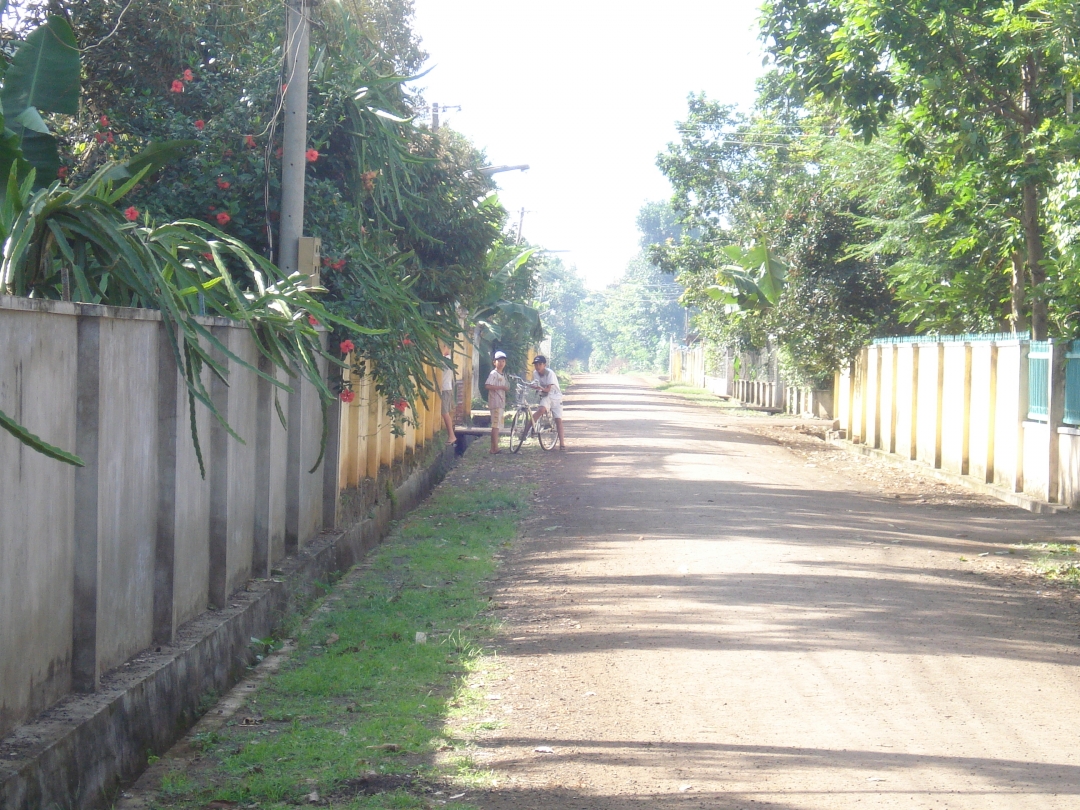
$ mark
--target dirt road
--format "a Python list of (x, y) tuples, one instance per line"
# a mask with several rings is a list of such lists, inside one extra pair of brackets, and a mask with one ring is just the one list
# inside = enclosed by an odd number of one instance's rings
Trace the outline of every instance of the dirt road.
[[(921, 504), (883, 494), (876, 482), (817, 464), (754, 433), (752, 423), (660, 393), (624, 377), (585, 377), (567, 398), (568, 454), (549, 454), (536, 515), (507, 563), (495, 594), (507, 622), (498, 643), (499, 679), (486, 685), (501, 727), (479, 740), (479, 755), (499, 780), (497, 788), (468, 798), (488, 810), (536, 808), (891, 808), (1080, 808), (1080, 624), (1074, 595), (1006, 575), (1009, 544), (1077, 534), (1076, 516), (1038, 516), (974, 495)], [(513, 456), (499, 456), (492, 464), (513, 464)]]

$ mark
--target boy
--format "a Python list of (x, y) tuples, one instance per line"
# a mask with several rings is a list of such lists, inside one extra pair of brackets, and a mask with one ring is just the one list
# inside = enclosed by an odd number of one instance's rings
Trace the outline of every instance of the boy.
[(488, 402), (491, 419), (491, 454), (499, 454), (499, 435), (503, 420), (506, 393), (509, 388), (508, 381), (503, 372), (506, 365), (506, 356), (504, 352), (496, 351), (493, 359), (494, 367), (486, 381), (485, 386), (488, 392)]
[(457, 439), (453, 422), (455, 402), (454, 391), (454, 374), (451, 350), (446, 344), (439, 344), (447, 364), (441, 369), (440, 386), (441, 415), (447, 430), (447, 444), (456, 444)]
[(538, 355), (533, 360), (534, 370), (533, 383), (541, 392), (540, 406), (534, 415), (534, 420), (543, 415), (546, 411), (550, 410), (556, 425), (559, 441), (559, 449), (566, 449), (562, 418), (562, 394), (556, 374), (551, 370), (547, 368), (546, 356)]

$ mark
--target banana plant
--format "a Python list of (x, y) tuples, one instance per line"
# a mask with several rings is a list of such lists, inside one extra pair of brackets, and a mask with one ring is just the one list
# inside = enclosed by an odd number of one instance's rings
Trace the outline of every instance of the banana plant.
[(786, 282), (787, 266), (763, 244), (759, 244), (746, 251), (740, 245), (730, 245), (721, 249), (732, 262), (722, 266), (717, 272), (717, 284), (705, 288), (705, 293), (715, 300), (723, 304), (727, 313), (759, 313), (769, 310), (778, 302)]
[[(42, 185), (46, 185), (57, 176), (60, 164), (56, 139), (43, 118), (42, 113), (77, 115), (80, 95), (81, 60), (77, 43), (71, 27), (63, 17), (51, 15), (22, 41), (17, 44), (12, 58), (3, 75), (3, 87), (0, 93), (5, 125), (0, 136), (0, 178), (8, 178), (13, 163), (20, 166), (20, 177), (24, 176), (30, 167), (35, 168)], [(0, 14), (7, 5), (6, 0), (0, 4)]]
[(479, 301), (469, 315), (469, 321), (480, 328), (481, 340), (489, 342), (501, 337), (502, 329), (495, 321), (496, 316), (519, 319), (523, 321), (532, 338), (539, 340), (544, 337), (539, 310), (527, 304), (505, 300), (507, 289), (513, 276), (536, 252), (535, 248), (526, 249), (499, 266), (506, 253), (503, 246), (498, 245), (491, 248), (488, 255), (488, 263), (494, 270), (485, 286)]

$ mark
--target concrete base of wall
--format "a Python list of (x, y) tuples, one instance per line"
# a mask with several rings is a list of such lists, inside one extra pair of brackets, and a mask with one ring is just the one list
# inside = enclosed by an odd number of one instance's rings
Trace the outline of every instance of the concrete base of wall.
[(915, 464), (923, 472), (942, 481), (961, 485), (979, 493), (991, 496), (1034, 513), (1043, 514), (1054, 514), (1070, 510), (1064, 504), (1050, 503), (1035, 498), (1027, 494), (1010, 491), (1002, 487), (981, 482), (968, 476), (930, 467), (917, 462), (909, 462), (885, 451), (860, 444), (855, 444), (845, 440), (833, 438), (829, 441), (836, 446), (857, 454), (882, 459), (898, 465)]
[(455, 448), (444, 448), (428, 466), (416, 470), (394, 490), (394, 497), (373, 505), (370, 516), (343, 532), (324, 533), (282, 563), (280, 576), (251, 582), (246, 590), (233, 595), (225, 609), (209, 612), (180, 628), (174, 643), (145, 651), (102, 678), (101, 690), (93, 694), (71, 695), (0, 741), (0, 806), (6, 810), (39, 810), (50, 807), (79, 810), (108, 806), (122, 785), (132, 782), (146, 767), (149, 754), (160, 755), (185, 733), (214, 699), (238, 682), (255, 659), (251, 639), (268, 637), (287, 615), (301, 608), (337, 573), (347, 570), (388, 534), (392, 521), (400, 518), (424, 499), (454, 463)]

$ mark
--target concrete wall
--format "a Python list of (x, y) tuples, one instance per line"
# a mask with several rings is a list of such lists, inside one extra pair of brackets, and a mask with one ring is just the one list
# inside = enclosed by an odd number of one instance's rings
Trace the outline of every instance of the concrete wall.
[[(71, 684), (74, 542), (74, 467), (53, 461), (25, 447), (8, 433), (0, 429), (0, 501), (4, 513), (0, 525), (0, 733), (30, 715), (39, 712), (68, 692)], [(0, 319), (0, 409), (55, 446), (75, 447), (75, 421), (72, 417), (75, 392), (77, 349), (77, 322), (72, 305), (60, 308), (59, 314), (36, 313), (28, 300), (25, 309), (8, 309)]]
[(1065, 357), (1063, 343), (1054, 341), (1047, 395), (1051, 411), (1046, 421), (1028, 421), (1028, 342), (1008, 339), (890, 344), (878, 344), (865, 348), (856, 362), (836, 375), (836, 398), (838, 419), (852, 440), (958, 475), (968, 475), (980, 483), (991, 483), (1047, 502), (1080, 505), (1080, 430), (1063, 425)]
[[(218, 356), (228, 369), (228, 385), (204, 373), (212, 398), (244, 441), (232, 439), (200, 403), (194, 413), (207, 475), (202, 478), (191, 435), (188, 397), (157, 312), (0, 297), (0, 408), (48, 442), (81, 455), (87, 465), (80, 469), (45, 458), (0, 430), (0, 653), (0, 734), (4, 734), (72, 691), (95, 691), (102, 674), (147, 648), (171, 641), (177, 628), (213, 605), (219, 606), (286, 555), (291, 516), (293, 547), (308, 543), (334, 514), (324, 496), (338, 492), (336, 430), (331, 432), (325, 462), (312, 474), (322, 436), (322, 414), (316, 389), (308, 383), (278, 397), (290, 418), (287, 432), (274, 411), (273, 386), (239, 363)], [(261, 360), (248, 330), (222, 318), (202, 319), (234, 354), (255, 367)]]

